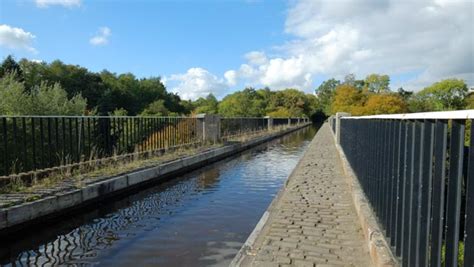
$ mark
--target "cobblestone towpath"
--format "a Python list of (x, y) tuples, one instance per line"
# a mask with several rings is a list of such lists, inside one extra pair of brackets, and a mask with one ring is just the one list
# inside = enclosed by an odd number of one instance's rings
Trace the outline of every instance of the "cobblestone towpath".
[(309, 146), (305, 154), (289, 178), (285, 187), (279, 194), (268, 209), (268, 218), (260, 232), (255, 231), (254, 242), (248, 249), (241, 251), (244, 256), (240, 258), (239, 265), (244, 266), (368, 266), (373, 266), (369, 254), (352, 200), (350, 189), (347, 181), (344, 175), (342, 166), (329, 125), (324, 123)]

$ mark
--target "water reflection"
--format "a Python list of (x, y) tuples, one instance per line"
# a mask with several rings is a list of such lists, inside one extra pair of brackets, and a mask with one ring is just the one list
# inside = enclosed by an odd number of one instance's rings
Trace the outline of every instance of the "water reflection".
[(133, 194), (102, 203), (94, 207), (57, 220), (32, 230), (4, 238), (0, 245), (0, 264), (8, 266), (95, 265), (118, 266), (140, 265), (194, 265), (225, 265), (229, 263), (250, 233), (264, 211), (295, 165), (315, 132), (313, 128), (307, 128), (246, 152), (238, 156), (177, 178), (169, 182), (143, 190)]

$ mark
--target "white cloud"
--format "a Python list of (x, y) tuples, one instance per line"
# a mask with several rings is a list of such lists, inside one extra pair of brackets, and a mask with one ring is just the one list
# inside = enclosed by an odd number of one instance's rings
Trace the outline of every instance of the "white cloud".
[(409, 89), (419, 89), (435, 81), (449, 77), (464, 78), (470, 85), (474, 85), (474, 2), (470, 1), (429, 0), (415, 1), (381, 0), (344, 0), (332, 1), (300, 0), (294, 2), (289, 10), (285, 25), (285, 32), (293, 36), (292, 40), (280, 45), (275, 51), (279, 52), (278, 56), (270, 58), (262, 51), (252, 51), (245, 55), (246, 61), (236, 70), (231, 70), (235, 83), (255, 83), (277, 89), (291, 86), (303, 89), (314, 87), (312, 78), (318, 75), (341, 78), (348, 73), (355, 73), (360, 79), (371, 73), (386, 73), (393, 76), (414, 73), (419, 73), (413, 80), (400, 84)]
[(185, 74), (174, 74), (164, 79), (165, 84), (170, 87), (172, 91), (179, 94), (183, 99), (196, 99), (200, 97), (206, 97), (209, 93), (213, 93), (217, 97), (222, 96), (228, 88), (233, 78), (231, 73), (226, 73), (226, 77), (227, 81), (220, 79), (205, 69), (201, 68), (190, 68)]
[(259, 65), (267, 63), (268, 60), (264, 52), (258, 51), (251, 51), (245, 55), (246, 60), (251, 64), (255, 65)]
[(35, 0), (37, 6), (41, 8), (50, 7), (48, 6), (58, 5), (63, 6), (68, 8), (79, 7), (81, 4), (81, 0)]
[(90, 44), (97, 46), (101, 45), (105, 45), (108, 44), (109, 40), (110, 35), (111, 37), (111, 32), (110, 28), (106, 27), (100, 27), (96, 35), (89, 40)]
[(19, 49), (28, 51), (32, 53), (37, 53), (37, 50), (31, 45), (36, 37), (31, 33), (24, 30), (20, 28), (12, 27), (8, 25), (4, 24), (0, 24), (0, 46), (3, 46), (7, 48), (14, 49)]

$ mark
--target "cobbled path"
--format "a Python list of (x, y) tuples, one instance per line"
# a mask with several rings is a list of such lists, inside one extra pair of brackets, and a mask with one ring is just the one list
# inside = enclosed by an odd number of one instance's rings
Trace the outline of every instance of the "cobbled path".
[(329, 125), (324, 124), (309, 146), (304, 156), (288, 181), (286, 187), (279, 195), (270, 208), (270, 215), (268, 220), (257, 238), (252, 250), (248, 252), (242, 263), (245, 266), (357, 266), (372, 266), (368, 251), (352, 200), (349, 186), (343, 173), (342, 167)]

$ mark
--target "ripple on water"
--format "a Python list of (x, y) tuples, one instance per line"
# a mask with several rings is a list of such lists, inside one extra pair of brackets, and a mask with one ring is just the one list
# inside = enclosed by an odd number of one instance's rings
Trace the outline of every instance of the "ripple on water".
[(0, 249), (0, 264), (7, 265), (103, 265), (107, 266), (152, 265), (199, 265), (203, 266), (228, 265), (254, 227), (267, 207), (297, 163), (307, 145), (315, 133), (315, 129), (308, 128), (280, 139), (258, 147), (237, 156), (180, 177), (173, 180), (112, 201), (103, 202), (90, 209), (22, 234), (2, 243)]

